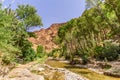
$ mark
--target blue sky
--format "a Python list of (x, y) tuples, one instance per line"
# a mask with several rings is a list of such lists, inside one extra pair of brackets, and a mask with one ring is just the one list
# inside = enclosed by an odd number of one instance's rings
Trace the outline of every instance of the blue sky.
[[(16, 5), (23, 4), (29, 4), (33, 6), (37, 9), (38, 12), (37, 13), (41, 16), (43, 24), (43, 27), (46, 28), (50, 26), (51, 24), (56, 23), (60, 23), (68, 21), (73, 18), (79, 17), (81, 15), (85, 8), (85, 1), (83, 0), (0, 0), (1, 1), (3, 1), (3, 6), (6, 7), (10, 4), (12, 4), (11, 8), (12, 7), (14, 9), (18, 6)], [(35, 30), (39, 28), (33, 28), (30, 30)]]

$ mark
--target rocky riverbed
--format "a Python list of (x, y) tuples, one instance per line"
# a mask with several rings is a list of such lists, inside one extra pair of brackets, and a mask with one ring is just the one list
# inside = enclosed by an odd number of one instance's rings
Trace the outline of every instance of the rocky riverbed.
[(1, 70), (3, 70), (0, 75), (0, 80), (88, 80), (88, 79), (83, 77), (68, 70), (63, 68), (54, 68), (46, 64), (41, 64), (34, 62), (29, 63), (24, 65), (19, 65), (12, 69), (11, 70), (7, 67), (1, 67), (0, 71)]
[[(119, 66), (119, 64), (117, 63), (120, 63), (120, 62), (119, 62), (116, 63), (115, 61), (111, 63), (109, 62), (105, 63), (107, 62), (101, 62), (101, 61), (90, 63), (89, 63), (85, 65), (80, 64), (70, 65), (68, 61), (64, 61), (52, 59), (50, 59), (46, 61), (46, 65), (47, 64), (53, 67), (58, 68), (66, 68), (66, 69), (78, 74), (83, 76), (89, 79), (90, 80), (120, 80), (120, 78), (116, 77), (112, 77), (107, 75), (104, 75), (104, 72), (109, 70), (114, 67), (116, 66), (114, 65)], [(117, 68), (119, 69), (120, 67)]]
[[(120, 78), (114, 78), (117, 77), (119, 77), (120, 71), (119, 73), (120, 69), (120, 62), (111, 62), (106, 65), (111, 64), (111, 68), (106, 70), (104, 68), (104, 70), (99, 67), (98, 66), (98, 65), (105, 66), (106, 62), (105, 64), (100, 62), (98, 62), (94, 67), (92, 64), (84, 65), (73, 65), (75, 66), (68, 64), (68, 61), (59, 61), (51, 60), (47, 60), (47, 63), (41, 64), (40, 63), (35, 61), (33, 62), (31, 62), (27, 64), (18, 64), (16, 67), (15, 65), (9, 66), (0, 66), (0, 80), (120, 80)], [(106, 75), (111, 75), (109, 76), (104, 76)], [(109, 77), (111, 76), (115, 76), (115, 77)], [(102, 74), (104, 73), (105, 75)]]
[(106, 75), (117, 77), (120, 78), (120, 61), (115, 61), (117, 62), (110, 62), (109, 65), (110, 63), (112, 67), (104, 72), (105, 76)]

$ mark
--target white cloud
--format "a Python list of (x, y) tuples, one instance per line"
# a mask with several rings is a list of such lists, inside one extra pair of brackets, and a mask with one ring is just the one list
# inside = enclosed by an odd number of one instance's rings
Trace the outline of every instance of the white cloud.
[(3, 3), (4, 1), (5, 0), (0, 0), (0, 3)]
[(16, 0), (12, 0), (12, 3), (16, 2), (14, 1)]
[[(0, 0), (0, 3), (2, 3), (6, 0)], [(11, 4), (12, 3), (16, 2), (14, 1), (16, 0), (12, 0)]]

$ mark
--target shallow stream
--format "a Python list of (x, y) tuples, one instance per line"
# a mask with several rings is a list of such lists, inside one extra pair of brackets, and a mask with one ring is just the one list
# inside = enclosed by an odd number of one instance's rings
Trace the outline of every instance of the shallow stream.
[(116, 78), (114, 77), (108, 76), (101, 74), (99, 74), (95, 72), (88, 69), (86, 69), (75, 67), (67, 63), (62, 62), (55, 60), (47, 60), (46, 63), (47, 64), (55, 68), (65, 68), (73, 72), (81, 75), (89, 79), (90, 80), (120, 80), (120, 78)]

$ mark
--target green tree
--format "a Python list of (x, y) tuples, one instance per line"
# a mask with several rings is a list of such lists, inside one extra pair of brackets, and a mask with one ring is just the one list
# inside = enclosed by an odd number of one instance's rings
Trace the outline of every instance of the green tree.
[(29, 36), (29, 33), (27, 31), (30, 27), (37, 26), (41, 26), (42, 24), (40, 16), (37, 15), (36, 12), (35, 8), (33, 6), (27, 5), (19, 5), (17, 9), (16, 10), (17, 17), (16, 17), (18, 20), (18, 24), (16, 30), (15, 30), (16, 32), (13, 38), (14, 44), (16, 46), (21, 50), (21, 55), (18, 57), (22, 58), (21, 57), (25, 60), (28, 61), (26, 60), (30, 61), (35, 59), (34, 58), (36, 57), (36, 55), (33, 49), (32, 48), (32, 44), (27, 40)]
[(18, 19), (22, 21), (25, 28), (27, 31), (30, 27), (37, 26), (42, 26), (42, 22), (40, 16), (35, 12), (37, 12), (35, 8), (33, 6), (27, 5), (19, 5), (17, 9), (16, 10)]
[[(119, 1), (117, 0), (112, 2), (111, 4), (110, 0), (105, 0), (107, 1), (101, 0), (86, 0), (87, 6), (86, 10), (84, 12), (81, 17), (73, 19), (69, 21), (64, 25), (59, 28), (58, 35), (58, 40), (61, 46), (62, 51), (61, 49), (63, 55), (69, 57), (71, 61), (74, 61), (74, 58), (77, 56), (82, 58), (84, 62), (88, 61), (89, 58), (93, 58), (94, 57), (96, 53), (95, 50), (97, 46), (100, 46), (105, 48), (104, 41), (107, 40), (111, 39), (115, 40), (115, 39), (119, 40), (119, 37), (118, 39), (116, 38), (114, 39), (115, 36), (119, 36), (117, 35), (120, 33), (116, 32), (120, 30), (119, 25), (120, 27), (119, 21), (117, 15), (119, 11), (110, 8), (114, 6), (113, 5), (117, 8), (116, 9), (119, 7), (117, 6), (115, 6), (116, 2), (119, 4)], [(109, 3), (110, 2), (110, 4), (106, 4)]]
[[(19, 4), (19, 8), (15, 10), (13, 10), (10, 8), (8, 8), (4, 9), (0, 8), (0, 17), (1, 15), (0, 22), (0, 52), (1, 50), (3, 54), (4, 53), (2, 60), (3, 59), (2, 61), (6, 62), (10, 62), (11, 61), (8, 61), (13, 59), (19, 61), (21, 59), (25, 60), (26, 61), (30, 61), (34, 60), (36, 56), (35, 52), (32, 48), (32, 44), (28, 41), (29, 35), (27, 31), (27, 28), (34, 26), (40, 26), (41, 24), (41, 20), (39, 16), (37, 15), (34, 7), (27, 5), (20, 5), (23, 6), (23, 10), (22, 11), (22, 6), (21, 8)], [(9, 60), (7, 60), (8, 57)]]
[(37, 54), (41, 53), (45, 53), (44, 52), (43, 46), (39, 45), (37, 48)]
[(98, 5), (102, 3), (104, 0), (86, 0), (86, 9), (90, 9), (89, 8), (97, 6), (98, 8)]

